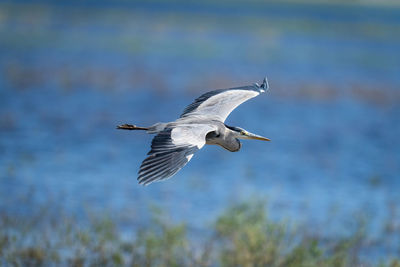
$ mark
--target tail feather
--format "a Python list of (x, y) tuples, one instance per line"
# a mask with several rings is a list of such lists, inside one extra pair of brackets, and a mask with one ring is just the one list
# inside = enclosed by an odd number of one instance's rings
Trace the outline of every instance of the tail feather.
[(119, 125), (116, 127), (117, 129), (130, 130), (146, 130), (146, 131), (150, 128), (135, 126), (137, 125), (126, 124), (122, 124), (124, 125)]

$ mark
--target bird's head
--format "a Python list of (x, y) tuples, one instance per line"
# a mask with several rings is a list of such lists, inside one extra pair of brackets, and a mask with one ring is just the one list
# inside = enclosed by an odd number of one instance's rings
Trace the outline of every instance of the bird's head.
[(239, 127), (229, 126), (226, 127), (233, 131), (238, 139), (250, 139), (266, 141), (271, 141), (270, 139), (262, 136), (251, 133)]

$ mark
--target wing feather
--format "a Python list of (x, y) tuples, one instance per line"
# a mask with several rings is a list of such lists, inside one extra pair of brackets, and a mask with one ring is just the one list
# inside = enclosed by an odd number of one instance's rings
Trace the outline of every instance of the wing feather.
[(146, 159), (142, 163), (138, 175), (138, 180), (140, 184), (148, 185), (152, 182), (169, 178), (175, 174), (189, 162), (195, 152), (202, 148), (206, 142), (205, 138), (207, 133), (216, 129), (216, 126), (204, 124), (191, 124), (187, 125), (181, 125), (165, 129), (154, 137), (151, 145), (151, 149)]

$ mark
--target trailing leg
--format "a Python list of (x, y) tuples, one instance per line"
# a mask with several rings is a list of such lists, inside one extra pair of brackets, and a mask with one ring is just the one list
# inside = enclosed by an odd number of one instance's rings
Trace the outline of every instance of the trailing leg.
[(137, 125), (128, 124), (125, 124), (117, 126), (117, 129), (130, 130), (146, 130), (146, 131), (150, 128), (135, 126)]

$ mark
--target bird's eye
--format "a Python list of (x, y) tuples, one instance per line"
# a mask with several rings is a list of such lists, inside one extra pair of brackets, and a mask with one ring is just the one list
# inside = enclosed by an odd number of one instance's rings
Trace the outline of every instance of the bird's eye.
[(245, 135), (245, 132), (243, 131), (241, 131), (241, 135)]

